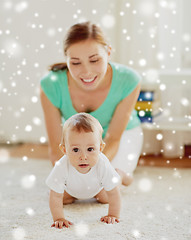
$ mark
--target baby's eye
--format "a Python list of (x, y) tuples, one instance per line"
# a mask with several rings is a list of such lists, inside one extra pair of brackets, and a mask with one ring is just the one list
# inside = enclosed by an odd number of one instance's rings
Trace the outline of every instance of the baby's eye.
[(73, 150), (74, 152), (78, 152), (80, 150), (78, 148), (74, 148)]
[(94, 151), (94, 148), (93, 147), (89, 147), (88, 150), (90, 152)]

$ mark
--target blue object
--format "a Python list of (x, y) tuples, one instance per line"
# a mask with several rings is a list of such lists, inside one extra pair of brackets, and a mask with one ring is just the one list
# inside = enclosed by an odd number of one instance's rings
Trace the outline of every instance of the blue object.
[(154, 99), (154, 92), (152, 91), (141, 91), (138, 98), (138, 101), (153, 101)]
[(153, 122), (153, 117), (140, 117), (139, 115), (139, 118), (141, 122), (142, 123), (146, 122), (151, 123)]

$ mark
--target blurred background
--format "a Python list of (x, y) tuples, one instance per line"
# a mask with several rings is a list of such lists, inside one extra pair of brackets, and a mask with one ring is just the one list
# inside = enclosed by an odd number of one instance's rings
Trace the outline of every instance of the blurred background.
[(63, 50), (63, 39), (68, 28), (75, 23), (89, 20), (99, 25), (105, 33), (112, 47), (112, 61), (128, 65), (138, 71), (142, 77), (142, 91), (154, 93), (154, 101), (158, 104), (155, 110), (159, 110), (157, 115), (142, 123), (145, 136), (143, 151), (143, 155), (161, 153), (168, 157), (191, 156), (191, 29), (190, 0), (95, 0), (37, 0), (1, 0), (0, 5), (0, 144), (6, 144), (25, 143), (46, 144), (47, 138), (39, 96), (39, 81), (48, 71), (48, 66), (53, 63), (64, 61)]

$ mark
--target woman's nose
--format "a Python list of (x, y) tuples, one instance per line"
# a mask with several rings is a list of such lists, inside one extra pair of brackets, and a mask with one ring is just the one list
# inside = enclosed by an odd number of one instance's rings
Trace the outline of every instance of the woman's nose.
[(83, 77), (86, 77), (87, 78), (91, 76), (91, 70), (89, 66), (88, 65), (84, 65), (82, 69), (82, 73)]

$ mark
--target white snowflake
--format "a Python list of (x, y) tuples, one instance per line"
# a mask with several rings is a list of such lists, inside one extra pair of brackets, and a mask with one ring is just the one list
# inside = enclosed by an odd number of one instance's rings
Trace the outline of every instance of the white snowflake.
[(41, 119), (37, 117), (34, 117), (32, 121), (33, 121), (33, 122), (36, 126), (40, 126), (42, 123)]
[(142, 67), (146, 66), (147, 62), (146, 59), (140, 59), (139, 61), (139, 65)]
[(140, 238), (141, 236), (140, 231), (136, 229), (132, 231), (132, 235), (136, 238)]
[(13, 238), (16, 240), (22, 240), (26, 237), (26, 233), (24, 229), (20, 227), (17, 228), (12, 231)]
[(105, 14), (101, 20), (102, 24), (105, 28), (110, 28), (114, 27), (115, 23), (115, 19), (113, 15), (107, 14), (106, 15)]
[(148, 0), (144, 0), (140, 2), (139, 6), (139, 10), (140, 14), (146, 16), (144, 17), (149, 17), (153, 15), (155, 11), (155, 5), (153, 1)]
[(15, 11), (19, 13), (20, 13), (27, 9), (28, 7), (28, 2), (24, 1), (22, 1), (18, 3), (15, 5)]
[[(1, 53), (8, 53), (6, 54), (10, 57), (14, 57), (16, 58), (21, 56), (23, 52), (23, 49), (19, 42), (13, 39), (6, 39), (8, 40), (4, 41), (3, 46), (3, 50), (2, 48), (3, 52)], [(7, 34), (11, 32), (9, 31), (8, 33), (8, 29), (6, 33), (7, 33)]]
[(186, 98), (182, 98), (180, 101), (183, 106), (185, 106), (185, 107), (190, 105), (190, 103), (188, 99)]
[(152, 185), (153, 185), (150, 179), (148, 178), (143, 178), (139, 180), (138, 185), (139, 189), (143, 192), (148, 192), (152, 190)]
[(113, 183), (116, 183), (120, 180), (116, 177), (113, 177), (112, 180)]
[(21, 186), (26, 189), (30, 189), (30, 188), (34, 187), (36, 180), (36, 176), (34, 175), (26, 175), (22, 177), (21, 180)]
[(84, 237), (89, 232), (89, 228), (88, 225), (82, 222), (80, 223), (79, 223), (74, 226), (75, 232), (75, 234), (79, 237)]
[(54, 37), (56, 34), (56, 30), (53, 28), (49, 28), (47, 31), (47, 35), (50, 37)]
[(132, 161), (136, 158), (136, 154), (128, 154), (126, 158), (130, 161)]
[(32, 208), (28, 207), (30, 208), (26, 208), (25, 211), (29, 216), (34, 216), (35, 214), (35, 212)]
[(42, 137), (44, 136), (40, 137), (40, 143), (45, 143), (47, 141), (46, 138), (47, 137)]
[(164, 84), (160, 84), (159, 89), (160, 87), (161, 92), (162, 91), (166, 90), (166, 85)]
[(156, 139), (160, 141), (161, 140), (163, 139), (163, 135), (160, 133), (156, 135)]
[(27, 132), (31, 132), (32, 130), (32, 126), (31, 125), (27, 125), (25, 128), (26, 133)]
[(23, 161), (27, 161), (28, 159), (28, 157), (26, 156), (24, 156), (22, 157)]

